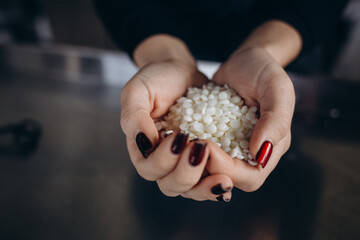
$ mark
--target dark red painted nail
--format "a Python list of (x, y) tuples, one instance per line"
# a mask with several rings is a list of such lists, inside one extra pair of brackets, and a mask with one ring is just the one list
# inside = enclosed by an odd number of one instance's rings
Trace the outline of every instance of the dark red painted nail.
[(269, 141), (265, 141), (258, 152), (256, 156), (256, 161), (264, 168), (266, 165), (272, 153), (273, 146), (271, 142)]
[(223, 195), (221, 195), (215, 198), (220, 202), (228, 202), (231, 200), (229, 199), (225, 199)]
[(223, 194), (231, 190), (232, 189), (231, 187), (223, 188), (221, 184), (217, 184), (219, 185), (215, 185), (214, 188), (213, 186), (211, 190), (212, 194), (217, 195)]
[(224, 195), (221, 195), (215, 198), (220, 202), (225, 202), (223, 196)]
[(138, 133), (136, 137), (136, 143), (138, 147), (144, 158), (147, 158), (148, 155), (153, 146), (151, 142), (144, 133), (140, 132), (142, 133)]
[(200, 140), (199, 138), (194, 138), (196, 139), (191, 139), (190, 142), (192, 142)]
[(182, 152), (186, 145), (187, 140), (188, 138), (188, 134), (185, 134), (181, 132), (179, 132), (175, 138), (172, 145), (171, 150), (174, 154), (178, 154)]
[(204, 156), (207, 143), (204, 143), (200, 141), (196, 141), (198, 142), (195, 142), (191, 149), (189, 161), (192, 166), (196, 166), (200, 164)]

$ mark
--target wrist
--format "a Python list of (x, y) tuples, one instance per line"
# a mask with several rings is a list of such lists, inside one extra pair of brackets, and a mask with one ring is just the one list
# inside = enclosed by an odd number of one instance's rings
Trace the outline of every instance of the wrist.
[(134, 61), (140, 68), (146, 65), (157, 62), (177, 62), (189, 66), (196, 67), (196, 62), (194, 58), (185, 43), (180, 39), (169, 35), (163, 34), (157, 34), (147, 38), (138, 45), (134, 51), (133, 56)]
[(270, 54), (280, 65), (284, 67), (293, 61), (300, 54), (302, 46), (302, 39), (300, 34), (295, 28), (288, 24), (282, 21), (276, 20), (272, 20), (262, 24), (254, 30), (235, 52), (236, 53), (243, 51), (250, 48), (260, 48), (264, 50)]

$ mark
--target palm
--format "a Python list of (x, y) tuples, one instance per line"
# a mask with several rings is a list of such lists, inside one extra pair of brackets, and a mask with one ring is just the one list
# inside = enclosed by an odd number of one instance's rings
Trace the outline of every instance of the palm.
[(155, 63), (147, 66), (140, 71), (136, 76), (137, 84), (138, 85), (136, 91), (139, 91), (139, 97), (144, 98), (143, 102), (149, 104), (150, 112), (152, 118), (158, 118), (166, 114), (170, 106), (180, 97), (184, 95), (188, 87), (193, 86), (199, 86), (205, 83), (207, 79), (203, 74), (196, 70), (187, 66), (169, 62), (163, 62), (161, 63)]

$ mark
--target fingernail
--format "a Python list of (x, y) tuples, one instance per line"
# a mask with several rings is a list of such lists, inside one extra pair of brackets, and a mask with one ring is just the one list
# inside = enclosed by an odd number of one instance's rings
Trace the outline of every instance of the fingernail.
[(190, 142), (192, 142), (200, 140), (199, 138), (194, 138), (196, 139), (191, 139)]
[(148, 158), (147, 157), (149, 153), (149, 152), (153, 146), (151, 142), (143, 132), (139, 133), (138, 133), (136, 137), (136, 143), (138, 147), (144, 158)]
[(229, 187), (228, 187), (224, 189), (221, 184), (217, 184), (219, 185), (214, 185), (216, 186), (212, 187), (211, 192), (215, 195), (220, 195), (225, 193), (231, 190), (233, 188)]
[(164, 132), (166, 131), (164, 131), (160, 134), (163, 136), (161, 137), (166, 138), (171, 135), (174, 131), (173, 130), (169, 130), (169, 131)]
[(185, 134), (181, 132), (179, 132), (175, 138), (172, 145), (171, 149), (174, 154), (178, 154), (182, 152), (186, 145), (187, 140), (188, 138), (188, 134)]
[(195, 142), (191, 149), (189, 161), (192, 166), (196, 166), (200, 164), (204, 156), (205, 152), (205, 151), (207, 144), (199, 141), (197, 142)]
[(221, 195), (215, 198), (220, 202), (230, 202), (230, 199), (226, 198), (225, 199), (223, 195)]
[(256, 161), (264, 168), (266, 165), (272, 153), (273, 146), (271, 142), (269, 141), (265, 141), (262, 145), (259, 151), (256, 156)]

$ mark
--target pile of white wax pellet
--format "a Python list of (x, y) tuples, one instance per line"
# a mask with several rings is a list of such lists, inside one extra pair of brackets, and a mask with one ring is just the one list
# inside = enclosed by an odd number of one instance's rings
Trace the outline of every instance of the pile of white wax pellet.
[(218, 86), (212, 83), (208, 83), (201, 88), (189, 88), (185, 97), (181, 97), (177, 100), (176, 104), (170, 107), (169, 112), (162, 120), (155, 122), (158, 131), (182, 131), (188, 133), (191, 138), (207, 139), (213, 141), (233, 158), (235, 157), (247, 161), (252, 165), (258, 164), (253, 158), (249, 152), (249, 140), (254, 126), (258, 119), (256, 115), (257, 108), (254, 106), (248, 108), (240, 97), (235, 91), (227, 86)]

